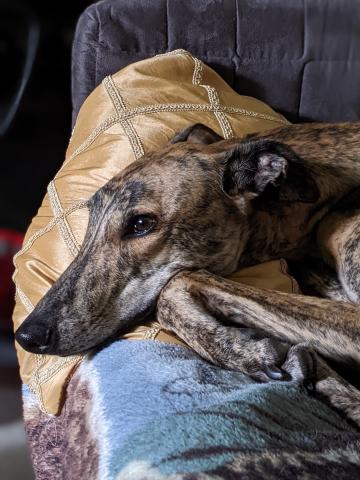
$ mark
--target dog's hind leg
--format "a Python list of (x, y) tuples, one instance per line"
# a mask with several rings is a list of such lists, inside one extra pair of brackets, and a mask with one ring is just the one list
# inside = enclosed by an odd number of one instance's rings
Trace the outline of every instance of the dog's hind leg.
[(360, 303), (360, 188), (357, 188), (344, 197), (324, 219), (319, 225), (317, 238), (319, 247), (324, 259), (332, 268), (336, 270), (338, 278), (349, 300), (354, 303)]
[(339, 279), (335, 270), (326, 264), (322, 258), (309, 258), (311, 257), (298, 261), (288, 261), (289, 269), (291, 274), (297, 281), (303, 294), (318, 297), (339, 301), (348, 302), (349, 299)]
[(314, 352), (305, 344), (299, 344), (291, 347), (288, 353), (286, 361), (282, 367), (285, 371), (289, 372), (293, 380), (300, 384), (307, 386), (314, 395), (337, 409), (340, 413), (344, 414), (358, 426), (360, 426), (360, 390), (351, 384), (330, 367), (326, 361)]

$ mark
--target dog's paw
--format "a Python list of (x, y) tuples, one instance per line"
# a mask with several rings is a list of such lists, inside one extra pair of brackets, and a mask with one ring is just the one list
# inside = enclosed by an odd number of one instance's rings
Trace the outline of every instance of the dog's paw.
[(300, 384), (310, 386), (316, 377), (317, 371), (317, 357), (315, 352), (305, 344), (299, 344), (291, 347), (289, 350), (285, 361), (281, 368), (288, 376), (290, 380)]
[(221, 340), (217, 338), (216, 344), (211, 350), (211, 358), (212, 362), (224, 368), (236, 370), (248, 375), (258, 381), (264, 382), (275, 381), (282, 381), (290, 379), (289, 373), (281, 367), (286, 360), (291, 345), (284, 342), (269, 338), (261, 338), (252, 329), (244, 328), (231, 329), (231, 336), (229, 329), (223, 330)]
[(317, 371), (317, 357), (314, 351), (305, 343), (292, 346), (293, 345), (270, 338), (261, 338), (254, 329), (242, 328), (238, 328), (234, 336), (234, 332), (224, 331), (222, 341), (217, 343), (215, 352), (212, 352), (212, 361), (220, 366), (242, 372), (261, 382), (278, 381), (290, 381), (310, 387), (316, 377)]
[(265, 338), (258, 340), (254, 340), (248, 346), (251, 350), (251, 356), (244, 359), (243, 366), (244, 373), (246, 373), (255, 379), (262, 382), (277, 381), (284, 381), (289, 379), (288, 373), (282, 367), (288, 351), (290, 347), (288, 344), (269, 338)]
[(265, 363), (259, 364), (257, 371), (253, 373), (249, 372), (252, 377), (262, 381), (276, 380), (281, 381), (289, 381), (309, 387), (312, 385), (317, 373), (317, 358), (315, 352), (306, 344), (300, 344), (292, 346), (284, 343), (269, 339), (262, 340), (267, 346), (267, 355), (264, 355)]

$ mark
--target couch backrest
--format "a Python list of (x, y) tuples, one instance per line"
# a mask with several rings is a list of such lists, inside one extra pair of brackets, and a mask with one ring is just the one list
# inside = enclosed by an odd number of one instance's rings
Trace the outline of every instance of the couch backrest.
[(144, 0), (104, 0), (88, 7), (79, 19), (74, 42), (72, 81), (74, 119), (84, 99), (106, 75), (111, 74), (132, 62), (174, 49), (184, 48), (211, 66), (239, 93), (256, 97), (268, 103), (292, 121), (334, 121), (360, 119), (360, 0)]

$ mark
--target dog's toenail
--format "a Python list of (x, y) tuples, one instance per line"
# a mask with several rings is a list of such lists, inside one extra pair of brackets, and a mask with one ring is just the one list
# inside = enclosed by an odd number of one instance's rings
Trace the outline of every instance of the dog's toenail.
[(270, 365), (272, 366), (266, 365), (264, 367), (264, 371), (266, 375), (270, 378), (274, 380), (282, 380), (284, 377), (284, 372), (275, 365)]

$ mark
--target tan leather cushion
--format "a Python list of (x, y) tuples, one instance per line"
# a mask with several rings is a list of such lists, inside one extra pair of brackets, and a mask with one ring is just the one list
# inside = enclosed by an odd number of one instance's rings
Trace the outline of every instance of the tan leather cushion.
[[(27, 232), (22, 249), (15, 258), (16, 270), (14, 277), (17, 289), (14, 325), (16, 329), (76, 255), (82, 242), (88, 220), (86, 202), (92, 194), (108, 180), (134, 160), (166, 143), (176, 132), (193, 123), (204, 123), (226, 138), (274, 128), (288, 122), (263, 103), (255, 99), (237, 94), (211, 69), (185, 51), (176, 51), (133, 64), (104, 80), (89, 97), (81, 108), (67, 152), (64, 164), (48, 187), (48, 191), (38, 212)], [(59, 411), (64, 386), (73, 368), (80, 361), (80, 357), (63, 358), (29, 354), (17, 346), (21, 377), (38, 396), (41, 409), (53, 414)]]

